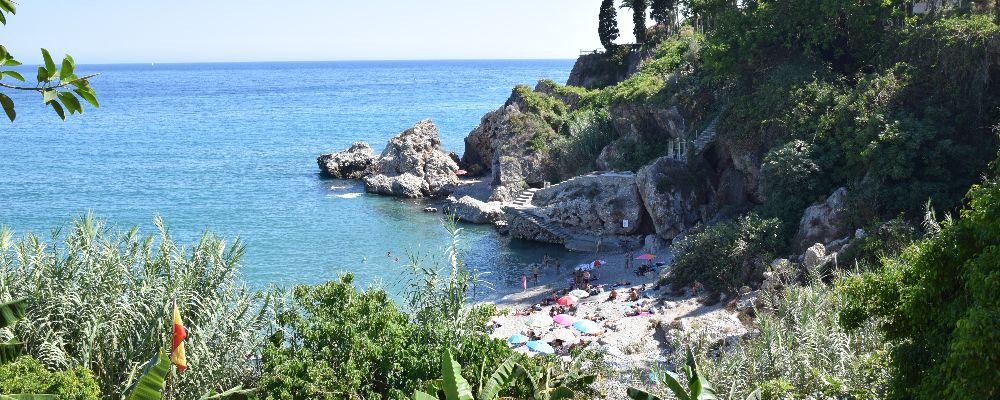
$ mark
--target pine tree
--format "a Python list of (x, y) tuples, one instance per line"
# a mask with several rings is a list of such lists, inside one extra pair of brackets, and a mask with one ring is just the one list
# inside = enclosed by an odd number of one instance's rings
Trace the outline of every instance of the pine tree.
[(614, 41), (619, 37), (620, 33), (617, 24), (617, 12), (614, 6), (614, 0), (603, 0), (600, 7), (598, 32), (600, 40), (605, 49), (610, 51), (615, 46)]

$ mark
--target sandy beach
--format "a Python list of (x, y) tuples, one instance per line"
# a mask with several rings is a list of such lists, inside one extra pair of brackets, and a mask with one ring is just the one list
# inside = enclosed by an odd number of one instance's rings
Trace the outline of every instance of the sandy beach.
[[(494, 301), (501, 312), (491, 336), (505, 341), (513, 335), (523, 335), (554, 344), (555, 355), (567, 357), (571, 343), (554, 342), (555, 331), (567, 330), (572, 332), (579, 344), (602, 350), (613, 376), (604, 376), (603, 389), (609, 398), (626, 398), (625, 390), (630, 383), (649, 371), (651, 366), (666, 361), (674, 341), (680, 336), (700, 337), (710, 343), (746, 333), (747, 329), (734, 312), (725, 308), (726, 300), (711, 306), (704, 305), (687, 289), (673, 294), (667, 285), (660, 287), (656, 284), (669, 270), (670, 254), (661, 254), (652, 262), (661, 261), (667, 264), (656, 272), (641, 276), (632, 269), (626, 269), (626, 258), (624, 253), (600, 254), (598, 258), (608, 263), (594, 270), (596, 278), (591, 284), (604, 289), (600, 293), (579, 299), (573, 317), (594, 319), (604, 331), (597, 335), (584, 335), (570, 326), (565, 328), (556, 322), (549, 326), (533, 327), (528, 325), (529, 319), (538, 316), (550, 316), (553, 305), (540, 305), (555, 292), (569, 289), (572, 284), (574, 266), (594, 261), (594, 254), (581, 254), (576, 259), (563, 260), (560, 272), (556, 274), (554, 266), (541, 270), (537, 285), (529, 274), (527, 291), (516, 290)], [(630, 316), (632, 305), (637, 303), (652, 306), (656, 312)], [(639, 301), (629, 301), (628, 294), (634, 288), (640, 292)], [(529, 354), (537, 354), (522, 344), (512, 345), (516, 350)], [(616, 300), (609, 300), (611, 290), (616, 290), (619, 294)], [(638, 267), (642, 261), (635, 260), (632, 267)]]

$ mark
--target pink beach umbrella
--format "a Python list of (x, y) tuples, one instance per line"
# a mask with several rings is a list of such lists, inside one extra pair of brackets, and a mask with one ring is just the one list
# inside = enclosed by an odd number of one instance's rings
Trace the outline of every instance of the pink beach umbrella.
[(574, 296), (570, 295), (565, 296), (561, 297), (555, 302), (559, 305), (562, 306), (570, 306), (575, 304), (578, 302), (578, 298)]
[(577, 321), (577, 318), (567, 314), (559, 314), (552, 318), (558, 324), (562, 326), (570, 326)]

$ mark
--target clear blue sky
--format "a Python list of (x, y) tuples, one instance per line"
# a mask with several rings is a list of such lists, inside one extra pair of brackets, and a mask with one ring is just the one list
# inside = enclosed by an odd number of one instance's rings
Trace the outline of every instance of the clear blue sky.
[[(238, 0), (182, 0), (176, 1), (118, 0), (57, 1), (23, 0), (18, 2), (18, 14), (8, 18), (8, 25), (0, 28), (0, 41), (24, 63), (39, 63), (38, 48), (45, 47), (58, 56), (68, 52), (80, 63), (260, 61), (443, 59), (505, 59), (576, 58), (580, 49), (595, 49), (600, 47), (596, 31), (599, 0), (513, 0), (491, 1), (469, 0), (292, 0), (282, 1)], [(631, 41), (631, 19), (627, 9), (619, 14), (622, 41)]]

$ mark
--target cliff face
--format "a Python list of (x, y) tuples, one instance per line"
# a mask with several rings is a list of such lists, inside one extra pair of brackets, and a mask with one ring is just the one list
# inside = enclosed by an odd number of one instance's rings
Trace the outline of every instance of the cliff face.
[(580, 56), (574, 65), (566, 85), (594, 89), (603, 88), (622, 82), (637, 71), (644, 60), (648, 59), (651, 53), (637, 49), (628, 49), (620, 61), (613, 60), (614, 56), (607, 53), (593, 53)]

